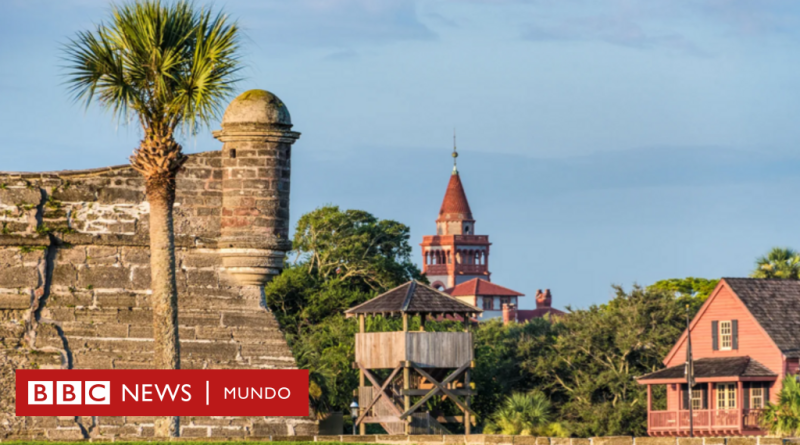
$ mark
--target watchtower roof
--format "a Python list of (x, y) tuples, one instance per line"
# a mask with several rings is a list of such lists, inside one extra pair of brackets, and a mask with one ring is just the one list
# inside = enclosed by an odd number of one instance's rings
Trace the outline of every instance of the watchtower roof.
[(412, 280), (386, 292), (366, 302), (345, 311), (346, 316), (350, 317), (361, 314), (385, 314), (392, 315), (405, 313), (414, 314), (460, 314), (471, 316), (481, 313), (481, 309), (461, 301), (416, 280)]

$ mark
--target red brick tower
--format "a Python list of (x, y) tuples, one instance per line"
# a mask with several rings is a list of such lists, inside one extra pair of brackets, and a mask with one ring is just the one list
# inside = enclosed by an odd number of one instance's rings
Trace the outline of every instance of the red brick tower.
[(423, 270), (433, 287), (443, 290), (472, 279), (479, 278), (489, 281), (491, 276), (488, 267), (489, 248), (490, 243), (487, 235), (475, 235), (475, 224), (456, 164), (457, 152), (454, 144), (453, 154), (454, 164), (443, 202), (436, 222), (437, 234), (423, 237), (422, 247), (423, 263)]

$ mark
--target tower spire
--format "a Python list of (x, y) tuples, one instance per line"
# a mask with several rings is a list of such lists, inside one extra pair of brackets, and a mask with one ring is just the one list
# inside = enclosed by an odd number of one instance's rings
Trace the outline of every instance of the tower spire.
[(454, 163), (452, 174), (453, 175), (458, 175), (457, 164), (457, 158), (458, 156), (456, 144), (456, 132), (454, 127), (453, 144), (453, 151), (452, 155)]

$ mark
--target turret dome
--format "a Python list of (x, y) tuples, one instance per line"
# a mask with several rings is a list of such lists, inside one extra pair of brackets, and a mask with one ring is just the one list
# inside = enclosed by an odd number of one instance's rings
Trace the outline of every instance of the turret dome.
[(284, 103), (275, 95), (265, 90), (253, 89), (243, 93), (233, 100), (227, 108), (223, 116), (222, 123), (223, 129), (242, 127), (275, 127), (288, 128), (292, 126), (290, 114)]

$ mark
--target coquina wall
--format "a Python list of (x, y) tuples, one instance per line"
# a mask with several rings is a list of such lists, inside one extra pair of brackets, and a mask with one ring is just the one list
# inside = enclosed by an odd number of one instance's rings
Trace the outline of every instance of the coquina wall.
[[(59, 439), (152, 437), (153, 417), (14, 417), (14, 369), (135, 369), (152, 367), (153, 356), (148, 227), (148, 208), (140, 175), (127, 166), (91, 170), (50, 173), (0, 173), (0, 397), (0, 438), (36, 438)], [(254, 230), (270, 231), (261, 238), (267, 244), (287, 248), (289, 191), (290, 147), (292, 141), (256, 133), (256, 141), (244, 138), (226, 142), (224, 150), (191, 155), (178, 179), (174, 216), (182, 369), (295, 368), (296, 364), (273, 315), (264, 306), (262, 287), (238, 280), (222, 266), (225, 256), (219, 242), (227, 224), (242, 229), (241, 215), (260, 222)], [(225, 417), (181, 418), (182, 437), (258, 437), (317, 434), (317, 422), (311, 418)], [(266, 109), (266, 120), (272, 106), (285, 107), (274, 96), (262, 91), (246, 106)], [(223, 199), (236, 201), (236, 208), (223, 210)], [(257, 267), (260, 256), (254, 264), (244, 264), (249, 272), (267, 269)]]

